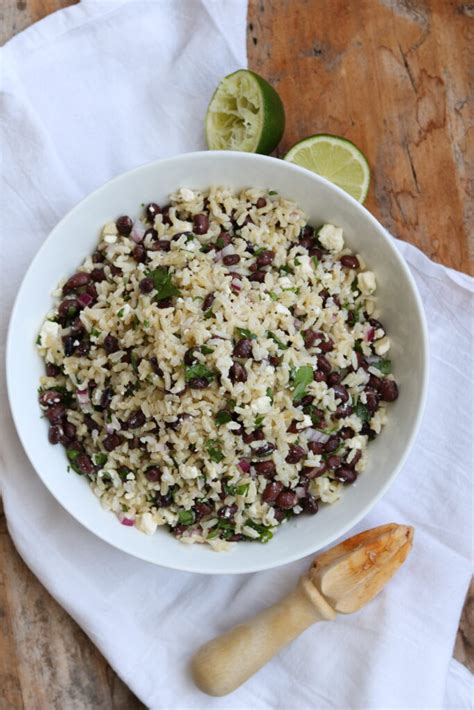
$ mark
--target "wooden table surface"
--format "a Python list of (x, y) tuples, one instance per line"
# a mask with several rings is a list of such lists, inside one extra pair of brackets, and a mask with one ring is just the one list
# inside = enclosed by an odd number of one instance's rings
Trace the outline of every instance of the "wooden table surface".
[[(343, 135), (355, 142), (367, 155), (374, 175), (366, 205), (393, 233), (421, 248), (430, 258), (465, 272), (473, 272), (473, 224), (472, 177), (474, 173), (472, 79), (468, 54), (474, 42), (474, 4), (456, 0), (249, 0), (248, 27), (249, 65), (274, 83), (287, 108), (287, 127), (279, 151), (282, 155), (295, 141), (313, 133), (326, 132)], [(132, 709), (144, 707), (121, 682), (85, 635), (31, 574), (13, 548), (0, 507), (0, 709), (47, 710)], [(73, 4), (75, 0), (0, 0), (0, 43), (56, 9)], [(474, 671), (474, 594), (470, 591), (455, 648), (455, 655)]]

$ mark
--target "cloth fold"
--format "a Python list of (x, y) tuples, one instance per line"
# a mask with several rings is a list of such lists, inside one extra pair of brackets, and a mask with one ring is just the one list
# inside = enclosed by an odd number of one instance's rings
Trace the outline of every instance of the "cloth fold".
[[(225, 708), (433, 708), (465, 706), (467, 675), (451, 662), (455, 633), (471, 573), (472, 459), (472, 331), (473, 281), (469, 277), (432, 263), (413, 246), (396, 242), (414, 275), (425, 306), (431, 342), (431, 384), (424, 421), (409, 460), (388, 493), (353, 532), (390, 521), (415, 525), (415, 547), (399, 574), (366, 611), (309, 629), (246, 685), (225, 699), (209, 699), (193, 686), (186, 667), (191, 656), (201, 643), (281, 597), (309, 563), (308, 559), (253, 575), (207, 577), (162, 569), (125, 555), (94, 537), (65, 512), (42, 485), (19, 444), (7, 407), (4, 376), (1, 383), (3, 440), (1, 488), (9, 528), (16, 547), (33, 572), (80, 625), (138, 697), (152, 709)], [(85, 194), (120, 172), (153, 159), (204, 147), (203, 120), (210, 95), (221, 77), (246, 64), (246, 1), (242, 0), (83, 0), (80, 4), (56, 13), (25, 31), (1, 48), (2, 101), (0, 145), (2, 160), (2, 343), (12, 302), (28, 263), (55, 223)], [(448, 696), (444, 695), (449, 667)]]

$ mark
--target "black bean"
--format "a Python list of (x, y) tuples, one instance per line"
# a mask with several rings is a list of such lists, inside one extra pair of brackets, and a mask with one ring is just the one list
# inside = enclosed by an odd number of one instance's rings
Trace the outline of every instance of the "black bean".
[(103, 268), (94, 268), (90, 273), (91, 278), (94, 282), (99, 283), (107, 279)]
[(322, 334), (318, 332), (311, 329), (308, 329), (302, 333), (305, 346), (308, 349), (312, 347), (315, 343), (317, 341), (321, 340)]
[(227, 520), (231, 520), (234, 516), (238, 509), (238, 507), (235, 503), (231, 505), (227, 505), (223, 506), (217, 511), (217, 515), (220, 519)]
[(284, 490), (277, 496), (276, 503), (278, 507), (284, 510), (288, 510), (294, 507), (297, 503), (297, 496), (293, 491), (289, 490)]
[(116, 227), (120, 235), (125, 236), (129, 236), (131, 232), (133, 227), (133, 223), (130, 217), (125, 215), (118, 218), (116, 222)]
[(151, 466), (145, 470), (145, 476), (149, 482), (157, 482), (161, 480), (162, 473), (161, 471), (158, 467), (154, 466)]
[(353, 437), (355, 433), (353, 429), (350, 427), (343, 427), (338, 433), (341, 438), (341, 439), (346, 440)]
[(89, 475), (94, 473), (95, 468), (93, 463), (90, 457), (86, 453), (82, 453), (78, 455), (75, 462), (77, 467), (82, 474)]
[(59, 426), (55, 425), (54, 425), (49, 428), (48, 435), (48, 439), (50, 444), (55, 445), (59, 443), (60, 438), (61, 434), (61, 430)]
[(195, 377), (197, 378), (192, 378), (188, 383), (189, 388), (199, 390), (205, 389), (209, 386), (209, 382), (206, 378), (202, 377)]
[(106, 260), (104, 256), (101, 252), (97, 251), (95, 251), (92, 255), (92, 262), (95, 263), (102, 263)]
[(323, 353), (327, 353), (333, 350), (334, 348), (334, 341), (328, 336), (326, 336), (326, 339), (322, 340), (319, 344), (319, 348)]
[(324, 355), (318, 355), (317, 358), (317, 363), (318, 369), (322, 371), (323, 373), (328, 374), (332, 369), (331, 365), (327, 359)]
[(206, 297), (204, 299), (202, 305), (202, 311), (206, 311), (210, 309), (215, 299), (214, 293), (208, 293)]
[(104, 438), (103, 443), (104, 448), (109, 452), (110, 452), (119, 446), (122, 442), (122, 438), (118, 433), (109, 434)]
[(259, 429), (249, 433), (242, 431), (242, 439), (245, 444), (249, 444), (255, 441), (264, 440), (264, 435), (263, 430)]
[(146, 261), (147, 257), (146, 251), (145, 247), (141, 244), (137, 244), (133, 249), (132, 251), (132, 255), (134, 259), (137, 263), (143, 263)]
[(169, 507), (173, 501), (172, 493), (170, 491), (166, 494), (162, 494), (158, 493), (155, 496), (154, 500), (155, 504), (158, 508), (161, 507)]
[(252, 466), (257, 474), (257, 475), (261, 475), (267, 478), (271, 479), (276, 473), (276, 466), (274, 462), (270, 460), (266, 461), (260, 462), (252, 462)]
[(149, 277), (144, 277), (139, 283), (139, 288), (142, 294), (147, 294), (154, 290), (154, 284), (153, 279)]
[(275, 253), (270, 250), (266, 250), (259, 254), (256, 261), (258, 267), (265, 267), (271, 265), (275, 257)]
[(140, 408), (130, 415), (127, 421), (128, 427), (130, 429), (135, 429), (141, 427), (145, 424), (146, 420), (145, 415)]
[(245, 367), (239, 363), (234, 362), (229, 371), (229, 377), (231, 382), (235, 383), (240, 382), (247, 382), (247, 373)]
[(51, 424), (58, 424), (65, 415), (66, 411), (65, 407), (61, 404), (54, 404), (46, 409), (45, 415)]
[(46, 375), (49, 377), (56, 377), (60, 375), (61, 373), (61, 368), (57, 366), (52, 363), (46, 363), (45, 369), (46, 371)]
[(325, 453), (330, 453), (334, 451), (338, 448), (340, 444), (340, 440), (339, 436), (335, 435), (331, 435), (325, 444), (325, 448), (324, 449)]
[(81, 320), (79, 316), (72, 321), (71, 326), (71, 335), (74, 335), (75, 338), (82, 335), (84, 333), (85, 329), (84, 330), (84, 325)]
[(67, 298), (60, 303), (58, 307), (58, 314), (62, 322), (66, 322), (70, 319), (74, 317), (79, 311), (80, 306), (76, 298)]
[(325, 444), (321, 442), (316, 441), (313, 441), (309, 442), (308, 447), (312, 453), (317, 454), (323, 454), (325, 451)]
[(85, 414), (83, 418), (87, 429), (90, 432), (95, 431), (93, 430), (98, 431), (100, 428), (99, 424), (88, 414)]
[(344, 466), (340, 466), (335, 472), (335, 478), (340, 481), (346, 483), (353, 483), (357, 478), (357, 472), (352, 468)]
[(116, 337), (110, 334), (105, 337), (103, 345), (105, 350), (108, 355), (119, 350), (119, 343)]
[(355, 468), (356, 464), (358, 463), (362, 456), (362, 452), (358, 449), (359, 450), (355, 450), (355, 453), (350, 462), (349, 464), (346, 460), (345, 465), (351, 468)]
[(257, 199), (256, 206), (259, 210), (260, 209), (266, 206), (267, 202), (265, 198), (264, 197), (260, 197)]
[(340, 258), (340, 263), (345, 267), (351, 269), (356, 269), (360, 267), (359, 261), (356, 256), (350, 255), (345, 255)]
[(232, 239), (231, 235), (228, 232), (222, 231), (219, 235), (216, 241), (214, 249), (219, 250), (219, 251), (227, 246), (231, 243)]
[(177, 537), (181, 536), (188, 530), (188, 526), (183, 524), (177, 524), (179, 525), (175, 525), (172, 529), (172, 533)]
[(168, 252), (171, 250), (171, 244), (170, 240), (162, 239), (158, 239), (151, 247), (152, 252), (153, 251), (157, 251)]
[(198, 502), (193, 508), (195, 518), (195, 522), (199, 522), (205, 517), (209, 515), (213, 512), (213, 508), (211, 504), (204, 502)]
[(156, 304), (158, 308), (163, 309), (172, 307), (173, 303), (173, 301), (171, 297), (170, 298), (166, 298), (158, 300)]
[(81, 340), (75, 351), (75, 355), (79, 357), (84, 357), (88, 355), (90, 351), (91, 347), (91, 343), (89, 339), (84, 339), (82, 340)]
[(332, 455), (328, 457), (326, 461), (326, 465), (329, 469), (334, 470), (338, 468), (341, 464), (341, 457), (337, 455)]
[(64, 294), (68, 293), (88, 284), (90, 282), (91, 278), (90, 274), (85, 272), (78, 272), (67, 280), (63, 287), (62, 292)]
[(367, 384), (370, 388), (380, 391), (380, 387), (382, 383), (382, 379), (376, 376), (372, 375), (371, 374), (369, 380)]
[(239, 358), (248, 358), (252, 356), (252, 340), (249, 338), (243, 338), (238, 341), (233, 350), (233, 356)]
[(146, 206), (145, 210), (145, 214), (147, 221), (153, 224), (156, 216), (161, 212), (159, 205), (155, 203), (151, 202)]
[(282, 357), (281, 356), (271, 355), (269, 357), (269, 364), (276, 368), (281, 363), (282, 359)]
[(298, 463), (305, 455), (306, 453), (304, 448), (300, 446), (292, 443), (289, 447), (289, 452), (285, 460), (287, 463), (294, 464)]
[(326, 465), (323, 461), (319, 466), (311, 467), (304, 467), (301, 472), (302, 479), (306, 478), (310, 480), (317, 477), (322, 476), (328, 470)]
[(209, 228), (209, 220), (207, 214), (196, 214), (193, 219), (193, 230), (196, 235), (202, 235), (207, 233)]
[(224, 265), (227, 266), (231, 266), (236, 264), (240, 262), (240, 256), (237, 254), (231, 254), (224, 256), (222, 260)]
[(195, 348), (190, 348), (185, 352), (184, 357), (184, 364), (188, 366), (192, 366), (196, 361), (195, 350)]
[(262, 283), (265, 281), (266, 274), (267, 272), (259, 270), (256, 271), (248, 275), (248, 279), (253, 282)]
[(375, 412), (379, 405), (379, 397), (378, 393), (374, 390), (368, 388), (365, 390), (366, 398), (366, 405), (369, 412)]
[(363, 435), (367, 436), (370, 441), (375, 439), (377, 435), (375, 431), (371, 429), (369, 423), (365, 422), (363, 425), (360, 432)]
[(394, 380), (390, 380), (385, 378), (381, 382), (379, 389), (380, 396), (382, 400), (388, 402), (395, 401), (398, 397), (399, 393), (397, 384)]
[(112, 276), (116, 277), (117, 276), (121, 276), (123, 272), (122, 273), (122, 269), (117, 266), (113, 264), (110, 264), (109, 267), (110, 271)]
[(326, 376), (324, 372), (320, 370), (316, 370), (315, 372), (314, 370), (313, 379), (314, 381), (319, 382), (326, 381)]
[(334, 372), (329, 373), (326, 379), (328, 386), (338, 385), (341, 381), (341, 377), (340, 373), (334, 371)]
[(323, 251), (315, 245), (313, 245), (308, 249), (309, 256), (314, 256), (320, 262), (323, 256)]
[(283, 490), (284, 487), (282, 483), (278, 481), (272, 481), (267, 485), (262, 494), (262, 501), (268, 503), (275, 502), (279, 495)]
[(156, 356), (152, 356), (150, 359), (150, 363), (155, 374), (162, 377), (163, 375), (163, 371), (159, 366), (158, 360)]
[(59, 392), (53, 389), (44, 391), (40, 394), (39, 398), (39, 402), (41, 406), (45, 407), (49, 407), (59, 403), (63, 400), (63, 395)]
[(75, 348), (74, 342), (76, 337), (72, 336), (68, 336), (63, 339), (64, 353), (65, 356), (68, 357), (72, 356), (73, 353)]
[(346, 388), (343, 385), (339, 384), (335, 384), (332, 388), (335, 394), (335, 399), (338, 400), (343, 403), (347, 402), (349, 399), (349, 395)]
[(316, 498), (312, 495), (308, 494), (300, 503), (303, 509), (306, 514), (315, 515), (318, 511), (318, 502)]
[(315, 244), (314, 238), (310, 236), (304, 236), (299, 238), (299, 245), (309, 251)]
[(112, 399), (113, 394), (113, 390), (109, 387), (107, 387), (103, 390), (100, 401), (100, 406), (104, 409), (108, 408)]
[(270, 455), (275, 449), (275, 445), (269, 442), (267, 442), (262, 446), (253, 450), (253, 452), (257, 457), (262, 458)]
[(358, 368), (363, 368), (361, 369), (367, 370), (369, 366), (365, 358), (360, 352), (356, 352), (356, 357), (358, 365)]

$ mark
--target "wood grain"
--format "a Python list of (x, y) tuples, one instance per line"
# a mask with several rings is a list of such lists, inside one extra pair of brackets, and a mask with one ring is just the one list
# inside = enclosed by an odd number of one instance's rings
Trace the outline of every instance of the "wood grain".
[(473, 158), (473, 74), (469, 75), (469, 52), (474, 40), (474, 5), (454, 0), (359, 0), (355, 3), (339, 0), (249, 0), (248, 48), (251, 66), (277, 88), (287, 109), (287, 128), (278, 152), (283, 155), (296, 141), (315, 133), (326, 132), (346, 136), (363, 150), (372, 168), (373, 181), (366, 206), (396, 235), (420, 247), (430, 258), (457, 269), (467, 271), (473, 268), (467, 237), (474, 232), (472, 192)]
[[(473, 234), (473, 73), (469, 73), (469, 52), (474, 40), (474, 3), (450, 0), (264, 0), (249, 0), (248, 25), (248, 49), (250, 66), (268, 78), (280, 92), (287, 110), (287, 128), (278, 152), (282, 156), (295, 141), (316, 132), (338, 133), (351, 139), (367, 154), (374, 174), (367, 206), (392, 232), (418, 246), (434, 260), (464, 271), (471, 271), (474, 247), (467, 237)], [(19, 558), (8, 535), (0, 503), (0, 710), (133, 710), (144, 707), (123, 684), (82, 631), (44, 589)], [(74, 4), (76, 0), (0, 0), (0, 43), (55, 10)], [(474, 670), (474, 590), (472, 586), (463, 614), (454, 654), (463, 663)]]

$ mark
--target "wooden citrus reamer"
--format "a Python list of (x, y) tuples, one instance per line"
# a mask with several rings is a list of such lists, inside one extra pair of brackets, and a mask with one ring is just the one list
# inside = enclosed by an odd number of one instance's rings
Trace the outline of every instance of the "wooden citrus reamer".
[(287, 644), (315, 622), (335, 620), (337, 613), (349, 614), (357, 611), (374, 598), (403, 563), (412, 545), (414, 531), (412, 527), (394, 524), (388, 524), (358, 534), (317, 556), (308, 572), (300, 578), (296, 587), (287, 597), (256, 615), (250, 620), (234, 628), (202, 646), (192, 659), (192, 672), (195, 683), (205, 693), (215, 696), (226, 695), (237, 688), (256, 672)]

